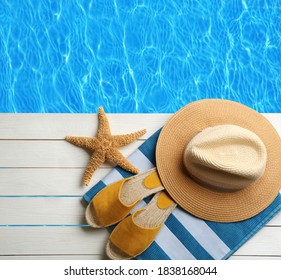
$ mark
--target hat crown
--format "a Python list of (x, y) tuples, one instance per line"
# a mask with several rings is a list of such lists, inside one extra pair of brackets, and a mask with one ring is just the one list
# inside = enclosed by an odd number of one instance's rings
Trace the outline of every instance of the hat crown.
[(210, 187), (224, 191), (233, 191), (245, 188), (260, 178), (263, 174), (265, 169), (267, 156), (265, 145), (262, 141), (256, 134), (249, 130), (235, 125), (219, 125), (206, 128), (193, 137), (186, 147), (184, 153), (184, 164), (188, 172), (194, 179), (200, 181), (205, 187)]

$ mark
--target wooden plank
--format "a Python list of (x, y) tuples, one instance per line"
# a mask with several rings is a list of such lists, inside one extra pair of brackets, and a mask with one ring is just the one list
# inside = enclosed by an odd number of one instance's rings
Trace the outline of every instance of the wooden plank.
[(109, 258), (104, 254), (99, 254), (93, 255), (95, 254), (81, 255), (76, 254), (72, 255), (64, 255), (58, 254), (60, 255), (3, 255), (1, 256), (0, 254), (0, 260), (106, 260)]
[[(63, 139), (69, 135), (93, 136), (96, 134), (98, 122), (96, 114), (10, 114), (0, 113), (0, 139)], [(147, 138), (158, 129), (164, 125), (173, 114), (107, 114), (111, 127), (112, 134), (128, 133), (145, 128), (149, 132), (143, 137)], [(281, 113), (262, 113), (275, 127), (281, 133)]]
[[(88, 255), (27, 255), (1, 256), (0, 254), (0, 260), (106, 260), (109, 258), (104, 254), (100, 254), (92, 255), (94, 254), (90, 254)], [(281, 260), (281, 256), (240, 256), (234, 255), (229, 258), (229, 260)]]
[(84, 168), (8, 168), (0, 168), (0, 196), (43, 196), (73, 196), (82, 195), (103, 178), (113, 168), (107, 167), (109, 168), (99, 168), (93, 175), (88, 187), (84, 186), (82, 181), (84, 170)]
[[(67, 167), (86, 167), (90, 158), (90, 154), (83, 149), (62, 140), (54, 141), (38, 141), (36, 140), (32, 141), (22, 140), (18, 141), (12, 140), (0, 140), (0, 167), (46, 167), (56, 168)], [(138, 148), (144, 141), (138, 140), (137, 141), (119, 149), (124, 156), (126, 157)], [(109, 166), (108, 164), (104, 166)]]
[[(104, 252), (105, 245), (109, 235), (105, 229), (94, 229), (86, 227), (80, 228), (82, 227), (0, 227), (0, 255), (19, 255), (50, 254), (54, 255), (59, 254), (103, 254)], [(264, 228), (236, 252), (236, 255), (241, 256), (270, 256), (281, 257), (281, 227), (267, 227)]]
[[(98, 119), (96, 114), (2, 114), (0, 116), (0, 139), (64, 139), (67, 135), (88, 136), (95, 136), (97, 132)], [(171, 114), (107, 114), (110, 124), (112, 134), (123, 134), (132, 132), (146, 128), (148, 133), (143, 137), (147, 138), (158, 129), (163, 126), (166, 121), (171, 117)]]
[(85, 211), (85, 205), (82, 200), (82, 198), (74, 197), (63, 198), (59, 197), (55, 198), (51, 197), (47, 198), (38, 197), (36, 198), (0, 198), (0, 225), (83, 225), (87, 224), (84, 217)]
[(281, 256), (244, 256), (238, 255), (234, 255), (230, 257), (229, 260), (281, 260)]
[(109, 234), (106, 229), (94, 229), (87, 227), (64, 227), (0, 227), (0, 255), (14, 255), (47, 254), (103, 254), (104, 250)]
[[(11, 197), (3, 198), (0, 198), (0, 225), (82, 225), (86, 224), (84, 217), (86, 204), (84, 202), (81, 197)], [(281, 227), (281, 212), (267, 225)]]
[(263, 114), (271, 123), (275, 128), (281, 137), (281, 112), (279, 113), (263, 113)]
[(279, 212), (276, 216), (271, 219), (267, 224), (267, 226), (281, 226), (281, 212)]
[(95, 254), (84, 255), (80, 255), (76, 254), (72, 255), (62, 255), (58, 254), (60, 255), (3, 255), (1, 256), (0, 254), (0, 260), (106, 260), (108, 259), (106, 255), (104, 254), (99, 254), (93, 255)]
[(281, 256), (281, 227), (264, 227), (255, 235), (239, 249), (236, 252), (237, 255), (266, 255), (271, 256), (269, 255)]

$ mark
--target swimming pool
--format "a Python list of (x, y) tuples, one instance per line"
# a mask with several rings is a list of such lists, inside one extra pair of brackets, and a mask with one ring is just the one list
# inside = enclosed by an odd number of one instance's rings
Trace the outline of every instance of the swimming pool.
[(66, 1), (60, 0), (1, 0), (0, 8), (0, 112), (41, 112), (45, 113), (62, 112), (84, 113), (97, 112), (97, 107), (102, 105), (107, 112), (172, 113), (190, 101), (205, 98), (224, 98), (241, 102), (261, 112), (281, 112), (281, 2), (276, 0), (260, 1), (239, 0), (231, 1), (193, 0), (160, 1), (114, 0), (70, 0)]

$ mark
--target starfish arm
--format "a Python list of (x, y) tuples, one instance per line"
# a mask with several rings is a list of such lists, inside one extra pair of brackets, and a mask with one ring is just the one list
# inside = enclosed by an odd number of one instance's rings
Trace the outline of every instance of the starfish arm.
[(93, 153), (86, 169), (84, 173), (83, 180), (84, 183), (87, 187), (91, 179), (94, 172), (104, 163), (105, 159), (105, 153), (101, 151)]
[(82, 148), (84, 148), (92, 151), (96, 149), (98, 146), (98, 140), (96, 138), (80, 137), (72, 136), (68, 136), (64, 139), (70, 143)]
[(146, 133), (146, 129), (143, 129), (143, 130), (128, 134), (120, 135), (115, 135), (111, 136), (113, 147), (121, 147), (129, 144), (133, 142), (140, 137)]
[(125, 170), (135, 174), (139, 173), (139, 169), (137, 168), (128, 161), (121, 153), (121, 152), (114, 148), (111, 148), (106, 154), (106, 159), (111, 162), (116, 164)]
[(104, 138), (105, 135), (111, 135), (110, 126), (106, 115), (104, 111), (103, 107), (99, 107), (98, 110), (98, 116), (99, 122), (97, 136), (98, 139)]

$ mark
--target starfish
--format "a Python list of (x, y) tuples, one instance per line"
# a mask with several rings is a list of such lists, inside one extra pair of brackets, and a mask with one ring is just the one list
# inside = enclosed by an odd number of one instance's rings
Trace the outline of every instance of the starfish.
[(65, 140), (77, 146), (88, 150), (92, 152), (90, 160), (84, 174), (83, 179), (84, 183), (87, 187), (89, 183), (94, 172), (106, 161), (113, 163), (130, 172), (135, 174), (139, 172), (139, 169), (132, 165), (121, 153), (118, 148), (129, 144), (133, 142), (141, 136), (145, 134), (147, 130), (143, 130), (128, 134), (120, 135), (111, 135), (109, 123), (103, 108), (99, 106), (98, 113), (98, 118), (99, 122), (98, 127), (97, 137), (85, 137), (67, 136)]

